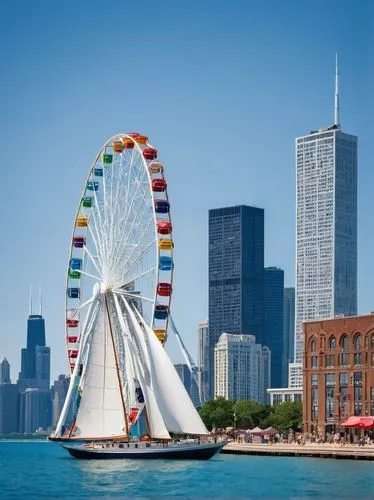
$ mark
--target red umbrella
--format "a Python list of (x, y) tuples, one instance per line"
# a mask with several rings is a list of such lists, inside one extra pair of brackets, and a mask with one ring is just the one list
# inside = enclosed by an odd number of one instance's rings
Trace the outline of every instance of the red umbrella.
[(345, 427), (362, 428), (367, 429), (374, 428), (374, 417), (372, 416), (362, 417), (358, 417), (352, 416), (342, 423), (341, 425)]

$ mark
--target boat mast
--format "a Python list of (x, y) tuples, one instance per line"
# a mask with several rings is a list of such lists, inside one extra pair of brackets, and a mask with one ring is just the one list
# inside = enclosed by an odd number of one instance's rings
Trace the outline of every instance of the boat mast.
[(109, 327), (112, 343), (115, 361), (119, 388), (121, 397), (123, 411), (124, 415), (125, 425), (127, 437), (129, 437), (129, 427), (125, 404), (124, 399), (122, 384), (118, 361), (117, 352), (115, 345), (110, 316), (108, 306), (107, 298), (107, 294), (104, 295), (105, 301), (105, 305), (106, 311)]

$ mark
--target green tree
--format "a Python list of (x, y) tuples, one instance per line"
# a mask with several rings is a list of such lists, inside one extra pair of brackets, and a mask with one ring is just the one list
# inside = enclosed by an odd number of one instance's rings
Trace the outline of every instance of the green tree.
[(298, 401), (293, 402), (287, 401), (283, 403), (272, 407), (270, 415), (267, 420), (268, 424), (282, 431), (285, 431), (289, 429), (298, 430), (302, 428), (302, 403)]
[(199, 412), (202, 419), (206, 426), (210, 430), (214, 427), (221, 428), (231, 426), (233, 426), (234, 412), (233, 410), (234, 402), (226, 399), (222, 397), (217, 398), (212, 400), (207, 401), (202, 407)]
[(270, 413), (270, 407), (261, 403), (254, 401), (240, 400), (235, 402), (234, 406), (234, 410), (236, 418), (236, 422), (237, 428), (246, 429), (251, 429), (257, 426), (262, 427), (267, 420)]

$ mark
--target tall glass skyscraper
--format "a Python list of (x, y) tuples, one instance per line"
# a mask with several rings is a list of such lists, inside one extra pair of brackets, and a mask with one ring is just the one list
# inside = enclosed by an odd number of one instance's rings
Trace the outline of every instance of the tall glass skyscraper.
[(199, 386), (199, 390), (200, 402), (203, 403), (208, 399), (209, 389), (209, 371), (209, 325), (208, 321), (201, 321), (198, 326), (198, 368)]
[(264, 210), (259, 208), (243, 206), (236, 206), (209, 210), (209, 384), (209, 397), (213, 397), (214, 389), (214, 348), (223, 332), (239, 334), (251, 334), (256, 336), (256, 342), (262, 345), (264, 332), (263, 315), (264, 246)]
[(264, 342), (271, 352), (271, 388), (278, 388), (283, 387), (287, 382), (287, 367), (284, 366), (284, 352), (285, 348), (284, 341), (283, 323), (284, 293), (284, 271), (276, 267), (268, 267), (264, 269)]
[(296, 273), (296, 315), (295, 338), (295, 362), (301, 362), (303, 345), (302, 332), (302, 321), (333, 317), (337, 315), (355, 315), (357, 311), (357, 137), (343, 132), (340, 125), (339, 114), (338, 71), (336, 71), (335, 114), (335, 123), (330, 127), (312, 132), (296, 139), (297, 195)]

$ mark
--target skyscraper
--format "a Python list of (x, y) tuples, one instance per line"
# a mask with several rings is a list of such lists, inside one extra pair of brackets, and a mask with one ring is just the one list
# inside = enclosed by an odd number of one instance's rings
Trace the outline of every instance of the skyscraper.
[(240, 335), (223, 333), (215, 347), (215, 397), (221, 396), (233, 400), (240, 400), (245, 399), (257, 401), (263, 403), (267, 401), (266, 389), (269, 387), (271, 370), (270, 365), (271, 354), (268, 348), (256, 343), (256, 338), (252, 335)]
[[(295, 288), (289, 287), (284, 289), (284, 325), (283, 329), (284, 333), (284, 356), (283, 363), (287, 374), (288, 363), (292, 362), (294, 358), (294, 343), (295, 321)], [(284, 386), (285, 388), (289, 381), (287, 380)]]
[(62, 374), (59, 375), (57, 380), (55, 380), (52, 389), (52, 426), (54, 427), (56, 426), (63, 407), (64, 402), (65, 400), (69, 385), (69, 378)]
[(192, 375), (188, 364), (178, 363), (173, 365), (183, 383), (184, 386), (192, 401), (195, 406), (198, 406), (200, 402), (199, 397), (198, 389), (196, 381)]
[(50, 379), (50, 348), (45, 346), (45, 323), (42, 313), (42, 305), (40, 300), (40, 307), (39, 314), (33, 314), (32, 305), (32, 298), (30, 295), (30, 313), (27, 322), (27, 347), (22, 349), (21, 354), (21, 370), (17, 384), (19, 396), (19, 428), (20, 432), (34, 432), (37, 428), (51, 425), (51, 402)]
[(209, 325), (208, 321), (201, 321), (198, 326), (198, 370), (199, 388), (199, 392), (201, 403), (203, 403), (208, 399), (209, 389), (208, 383), (209, 381), (208, 373), (209, 365)]
[(296, 139), (297, 197), (296, 272), (295, 362), (301, 362), (303, 341), (302, 336), (302, 321), (329, 318), (339, 315), (355, 315), (357, 311), (357, 137), (341, 131), (339, 115), (338, 70), (336, 63), (335, 116), (333, 126), (313, 131), (306, 135)]
[(268, 267), (264, 269), (264, 342), (271, 352), (271, 388), (282, 387), (286, 384), (287, 378), (287, 367), (284, 366), (284, 344), (283, 321), (284, 283), (284, 270), (274, 267)]
[(3, 384), (10, 383), (10, 367), (9, 363), (5, 357), (1, 360), (0, 365), (0, 384)]
[(262, 342), (264, 332), (263, 317), (264, 240), (264, 210), (259, 208), (243, 206), (236, 206), (209, 210), (209, 366), (208, 375), (209, 397), (213, 397), (214, 387), (214, 348), (219, 338), (223, 332), (255, 335), (258, 343)]

